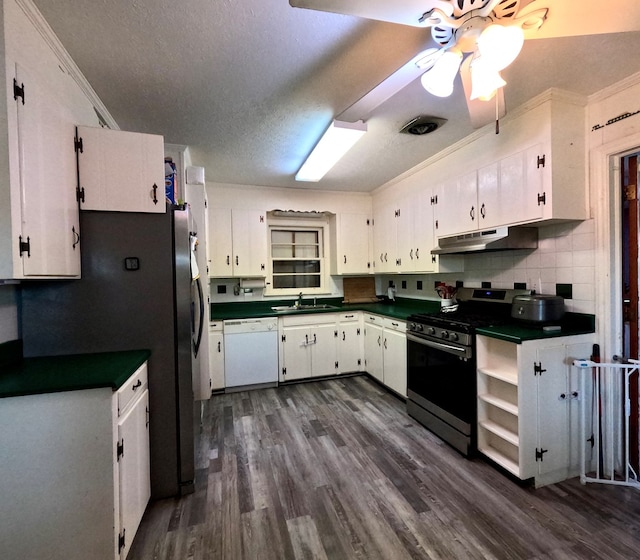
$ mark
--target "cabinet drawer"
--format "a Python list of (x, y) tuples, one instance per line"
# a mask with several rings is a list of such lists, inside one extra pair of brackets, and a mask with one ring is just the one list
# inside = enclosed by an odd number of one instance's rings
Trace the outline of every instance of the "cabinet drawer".
[(361, 314), (359, 311), (354, 311), (352, 312), (339, 314), (338, 318), (340, 323), (352, 322), (356, 322), (360, 320)]
[(118, 409), (118, 416), (123, 415), (126, 410), (148, 387), (148, 383), (147, 362), (145, 362), (117, 391)]
[(338, 315), (334, 313), (309, 313), (307, 314), (303, 313), (299, 315), (282, 317), (281, 319), (283, 327), (307, 325), (318, 325), (335, 324), (337, 321)]
[(383, 325), (385, 329), (393, 330), (401, 332), (406, 332), (406, 322), (399, 320), (388, 318), (384, 318)]

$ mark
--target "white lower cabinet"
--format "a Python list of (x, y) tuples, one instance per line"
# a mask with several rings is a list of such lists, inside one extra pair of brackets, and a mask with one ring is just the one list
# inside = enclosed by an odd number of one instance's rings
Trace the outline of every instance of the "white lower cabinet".
[(365, 336), (364, 340), (365, 362), (366, 371), (389, 388), (403, 397), (407, 397), (406, 336), (406, 322), (370, 314), (364, 314), (364, 328)]
[(225, 385), (224, 356), (224, 346), (223, 325), (222, 321), (210, 322), (209, 329), (209, 391), (223, 389)]
[(67, 560), (123, 560), (127, 555), (150, 497), (149, 452), (149, 417), (147, 367), (145, 362), (116, 393), (109, 387), (1, 398), (0, 469), (0, 491), (3, 506), (0, 510), (0, 546), (3, 558), (63, 558)]
[(364, 352), (363, 343), (362, 313), (358, 311), (340, 314), (338, 318), (338, 358), (338, 373), (355, 372), (364, 371), (363, 350)]
[(518, 344), (484, 336), (477, 336), (478, 398), (478, 447), (479, 451), (512, 474), (523, 480), (533, 479), (536, 486), (554, 483), (579, 474), (579, 388), (577, 376), (571, 365), (574, 359), (587, 358), (590, 354), (594, 335), (579, 335), (527, 341)]
[(332, 375), (338, 373), (338, 359), (337, 340), (338, 336), (337, 323), (338, 318), (336, 314), (313, 314), (283, 317), (279, 321), (279, 335), (280, 339), (279, 350), (280, 373), (279, 378), (280, 382), (319, 376)]

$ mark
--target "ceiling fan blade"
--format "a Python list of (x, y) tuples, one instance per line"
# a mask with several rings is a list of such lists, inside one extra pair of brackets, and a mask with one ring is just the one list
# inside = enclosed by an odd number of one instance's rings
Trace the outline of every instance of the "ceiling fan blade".
[[(364, 120), (379, 106), (412, 82), (430, 68), (445, 50), (433, 48), (422, 52), (398, 69), (338, 116), (339, 120), (350, 122), (354, 122), (358, 120)], [(415, 63), (420, 62), (420, 67)]]
[(640, 30), (640, 2), (624, 0), (608, 0), (604, 2), (570, 2), (566, 0), (522, 0), (521, 7), (517, 15), (518, 20), (522, 15), (537, 9), (548, 8), (547, 18), (538, 30), (525, 31), (525, 38), (532, 39), (562, 37), (635, 31)]
[(289, 0), (290, 6), (335, 13), (419, 27), (429, 27), (428, 22), (419, 20), (425, 13), (435, 8), (439, 8), (448, 15), (453, 14), (453, 5), (447, 0), (404, 0), (400, 2), (385, 0)]
[[(480, 128), (501, 118), (506, 115), (506, 111), (503, 88), (498, 89), (494, 98), (488, 101), (482, 101), (478, 99), (471, 100), (470, 98), (472, 89), (470, 64), (473, 57), (469, 56), (463, 62), (460, 68), (460, 74), (462, 79), (464, 91), (471, 122), (473, 128)], [(496, 102), (497, 104), (497, 116), (496, 113)]]

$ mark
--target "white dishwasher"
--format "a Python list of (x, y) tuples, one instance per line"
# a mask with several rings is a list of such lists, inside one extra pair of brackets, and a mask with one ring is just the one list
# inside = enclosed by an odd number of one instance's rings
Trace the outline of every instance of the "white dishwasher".
[(225, 387), (229, 388), (261, 384), (277, 384), (278, 378), (278, 351), (277, 318), (257, 318), (253, 319), (227, 320), (223, 321), (225, 380)]

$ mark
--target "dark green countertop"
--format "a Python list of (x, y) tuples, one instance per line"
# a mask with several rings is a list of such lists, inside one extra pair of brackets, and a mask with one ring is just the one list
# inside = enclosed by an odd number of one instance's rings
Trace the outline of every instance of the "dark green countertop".
[(561, 321), (552, 324), (561, 326), (561, 331), (544, 331), (542, 325), (532, 325), (514, 322), (504, 325), (476, 329), (477, 334), (499, 339), (519, 344), (525, 341), (595, 333), (595, 316), (593, 315), (567, 312)]
[(99, 388), (111, 388), (115, 390), (122, 386), (126, 381), (150, 356), (150, 350), (132, 350), (127, 351), (43, 357), (25, 358), (5, 363), (0, 374), (0, 397), (10, 397), (57, 392)]
[[(421, 300), (406, 298), (399, 298), (394, 301), (382, 299), (377, 303), (343, 304), (341, 298), (325, 298), (316, 300), (320, 303), (334, 306), (334, 308), (275, 313), (271, 308), (273, 306), (293, 304), (292, 300), (280, 301), (262, 301), (247, 303), (227, 303), (211, 304), (211, 318), (215, 321), (230, 319), (285, 316), (306, 313), (339, 313), (353, 311), (363, 311), (402, 320), (415, 313), (437, 313), (440, 307), (439, 301)], [(568, 312), (560, 322), (561, 330), (553, 332), (543, 331), (542, 326), (519, 323), (515, 321), (504, 325), (477, 329), (477, 333), (483, 335), (519, 344), (523, 341), (595, 333), (595, 315)], [(310, 300), (303, 300), (308, 304)]]
[[(409, 315), (416, 313), (436, 313), (440, 307), (439, 301), (420, 300), (405, 298), (399, 298), (394, 301), (383, 299), (376, 303), (343, 304), (341, 298), (318, 298), (317, 303), (331, 305), (333, 308), (323, 309), (307, 309), (303, 311), (281, 312), (274, 312), (270, 307), (282, 305), (291, 305), (293, 300), (277, 301), (262, 301), (247, 303), (211, 303), (210, 308), (210, 316), (213, 321), (232, 319), (287, 316), (305, 313), (340, 313), (352, 311), (364, 311), (402, 320), (406, 320)], [(306, 299), (302, 303), (309, 304), (313, 302)]]

